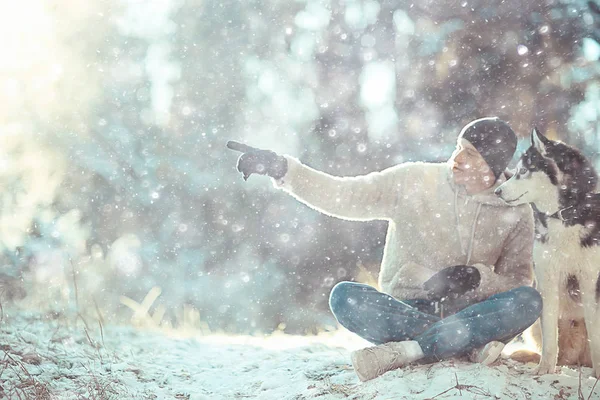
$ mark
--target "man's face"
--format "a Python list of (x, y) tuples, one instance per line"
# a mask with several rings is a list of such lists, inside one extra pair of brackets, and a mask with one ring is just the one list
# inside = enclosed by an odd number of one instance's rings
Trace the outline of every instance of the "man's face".
[(448, 163), (452, 171), (454, 182), (459, 185), (465, 185), (469, 191), (474, 192), (486, 189), (490, 187), (494, 184), (495, 178), (491, 170), (486, 162), (481, 155), (467, 139), (459, 138), (457, 141), (457, 146), (449, 160)]

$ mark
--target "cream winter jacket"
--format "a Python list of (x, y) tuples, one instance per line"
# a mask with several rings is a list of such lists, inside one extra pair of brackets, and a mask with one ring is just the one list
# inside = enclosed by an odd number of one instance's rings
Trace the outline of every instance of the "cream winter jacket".
[(494, 189), (505, 180), (503, 175), (492, 188), (475, 195), (467, 195), (463, 186), (454, 185), (449, 165), (440, 163), (405, 163), (381, 171), (355, 177), (335, 177), (313, 169), (301, 163), (293, 157), (285, 156), (288, 162), (288, 173), (274, 184), (311, 207), (330, 216), (356, 221), (385, 220), (389, 223), (379, 279), (380, 290), (400, 299), (426, 298), (422, 284), (440, 270), (453, 265), (474, 265), (482, 275), (479, 288), (469, 295), (472, 301), (480, 301), (494, 294), (532, 283), (532, 251), (534, 236), (533, 213), (529, 205), (509, 206), (493, 194)]

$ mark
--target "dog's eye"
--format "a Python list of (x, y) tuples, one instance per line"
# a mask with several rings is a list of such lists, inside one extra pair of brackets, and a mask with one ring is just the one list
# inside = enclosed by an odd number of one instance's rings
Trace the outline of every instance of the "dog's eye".
[(527, 174), (528, 171), (527, 168), (522, 167), (518, 170), (518, 174), (520, 175), (524, 175)]

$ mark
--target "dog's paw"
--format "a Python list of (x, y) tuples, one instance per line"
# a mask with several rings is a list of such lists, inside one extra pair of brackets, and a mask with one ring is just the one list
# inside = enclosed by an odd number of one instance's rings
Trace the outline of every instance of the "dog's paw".
[(556, 369), (556, 366), (548, 363), (541, 363), (533, 370), (533, 374), (536, 375), (554, 374)]
[(510, 359), (511, 359), (524, 364), (531, 363), (539, 364), (541, 358), (539, 354), (529, 350), (519, 350), (509, 355)]

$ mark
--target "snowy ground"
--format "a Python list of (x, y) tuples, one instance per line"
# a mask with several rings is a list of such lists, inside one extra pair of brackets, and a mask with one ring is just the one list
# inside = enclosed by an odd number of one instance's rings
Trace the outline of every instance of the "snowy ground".
[(0, 326), (0, 398), (19, 399), (291, 399), (496, 399), (600, 399), (600, 385), (594, 387), (597, 380), (590, 378), (591, 370), (586, 368), (581, 371), (563, 368), (560, 374), (533, 377), (530, 373), (534, 365), (523, 365), (505, 359), (491, 367), (457, 361), (412, 367), (390, 372), (372, 381), (360, 383), (349, 363), (349, 351), (367, 344), (343, 331), (315, 336), (301, 337), (281, 334), (262, 337), (212, 335), (187, 338), (176, 338), (160, 332), (141, 331), (130, 327), (105, 326), (101, 335), (99, 326), (90, 327), (87, 335), (84, 328), (62, 318), (51, 318), (23, 312), (5, 311)]

